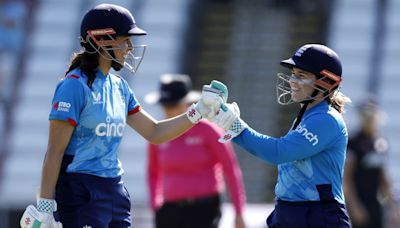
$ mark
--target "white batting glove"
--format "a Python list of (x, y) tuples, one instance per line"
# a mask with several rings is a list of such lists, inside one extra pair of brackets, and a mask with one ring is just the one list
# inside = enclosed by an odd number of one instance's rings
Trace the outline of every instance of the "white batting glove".
[(220, 108), (222, 104), (226, 102), (228, 97), (228, 90), (226, 86), (221, 82), (214, 80), (208, 85), (203, 86), (202, 94), (198, 102), (190, 106), (187, 111), (186, 114), (189, 120), (194, 124), (198, 123), (202, 118), (206, 118), (211, 121), (216, 115)]
[(239, 135), (244, 129), (248, 127), (246, 123), (240, 118), (240, 110), (236, 102), (234, 102), (230, 104), (223, 104), (219, 112), (213, 121), (215, 123), (220, 127), (227, 131), (225, 133), (218, 141), (221, 143), (225, 143), (231, 140), (235, 137)]
[(39, 198), (37, 204), (37, 209), (34, 205), (29, 205), (26, 209), (20, 221), (21, 228), (63, 228), (62, 224), (54, 219), (53, 212), (56, 211), (57, 206), (55, 200)]

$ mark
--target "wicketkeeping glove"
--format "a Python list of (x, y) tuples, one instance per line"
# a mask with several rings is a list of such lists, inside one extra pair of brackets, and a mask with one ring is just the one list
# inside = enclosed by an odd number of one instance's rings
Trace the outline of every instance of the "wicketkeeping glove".
[(37, 204), (37, 209), (34, 205), (29, 205), (26, 209), (20, 221), (21, 228), (63, 228), (62, 224), (54, 219), (53, 212), (56, 211), (57, 205), (54, 200), (39, 198)]
[(230, 104), (222, 104), (218, 114), (217, 115), (214, 119), (213, 122), (217, 124), (220, 127), (228, 131), (225, 132), (225, 133), (218, 141), (222, 143), (225, 143), (229, 141), (240, 134), (244, 129), (248, 127), (248, 126), (240, 117), (240, 110), (237, 104), (237, 103), (234, 102)]
[(228, 97), (228, 88), (221, 82), (214, 80), (208, 85), (203, 86), (202, 94), (198, 102), (190, 106), (187, 111), (186, 114), (189, 120), (194, 124), (198, 123), (202, 118), (206, 118), (211, 121), (216, 115), (220, 108), (222, 104), (226, 102)]

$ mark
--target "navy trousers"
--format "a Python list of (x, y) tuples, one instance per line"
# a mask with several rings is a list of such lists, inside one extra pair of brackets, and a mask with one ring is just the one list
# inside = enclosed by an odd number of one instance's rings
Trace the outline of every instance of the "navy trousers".
[(292, 202), (277, 200), (274, 211), (268, 216), (267, 223), (268, 227), (273, 228), (350, 228), (349, 218), (345, 206), (334, 201), (328, 202)]
[(72, 173), (65, 173), (65, 166), (71, 158), (64, 156), (63, 164), (56, 187), (56, 199), (58, 206), (58, 216), (64, 228), (92, 227), (93, 228), (131, 228), (131, 204), (130, 197), (120, 177), (112, 178), (104, 178), (86, 174)]

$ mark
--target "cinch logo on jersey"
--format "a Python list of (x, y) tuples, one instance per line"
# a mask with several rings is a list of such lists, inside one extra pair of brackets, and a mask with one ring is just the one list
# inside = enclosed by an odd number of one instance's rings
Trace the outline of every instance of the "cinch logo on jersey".
[(106, 119), (106, 123), (100, 123), (96, 126), (95, 131), (96, 135), (99, 136), (117, 137), (121, 137), (123, 136), (123, 132), (125, 127), (125, 123), (113, 123), (111, 122), (111, 118), (108, 116)]
[(313, 146), (317, 145), (319, 141), (317, 135), (310, 132), (309, 131), (305, 126), (305, 125), (300, 124), (295, 130), (297, 132), (303, 135), (309, 142), (313, 144)]
[(65, 112), (69, 112), (70, 108), (71, 108), (71, 104), (67, 102), (57, 102), (53, 103), (53, 110), (61, 111)]

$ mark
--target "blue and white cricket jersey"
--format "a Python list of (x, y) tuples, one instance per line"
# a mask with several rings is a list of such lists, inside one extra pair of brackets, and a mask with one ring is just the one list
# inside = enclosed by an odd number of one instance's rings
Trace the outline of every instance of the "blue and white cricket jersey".
[[(305, 113), (299, 125), (295, 130), (291, 130), (284, 136), (280, 138), (276, 138), (261, 134), (250, 128), (245, 129), (238, 137), (234, 138), (235, 142), (252, 154), (270, 163), (278, 165), (278, 180), (275, 188), (275, 192), (277, 199), (289, 201), (321, 201), (327, 198), (334, 199), (340, 203), (344, 204), (344, 198), (342, 188), (342, 182), (348, 137), (347, 129), (341, 114), (324, 101), (309, 109)], [(321, 192), (326, 192), (321, 196)]]
[(123, 171), (120, 161), (118, 159), (118, 149), (126, 124), (127, 116), (140, 111), (140, 105), (136, 99), (134, 94), (125, 80), (117, 76), (110, 74), (105, 75), (98, 69), (96, 76), (91, 89), (87, 85), (87, 78), (78, 68), (69, 73), (67, 77), (58, 84), (52, 103), (52, 108), (49, 118), (51, 120), (60, 120), (67, 121), (72, 124), (75, 128), (69, 143), (64, 154), (74, 156), (72, 163), (67, 167), (67, 172), (73, 172), (90, 174), (102, 177), (116, 177), (122, 175)]

